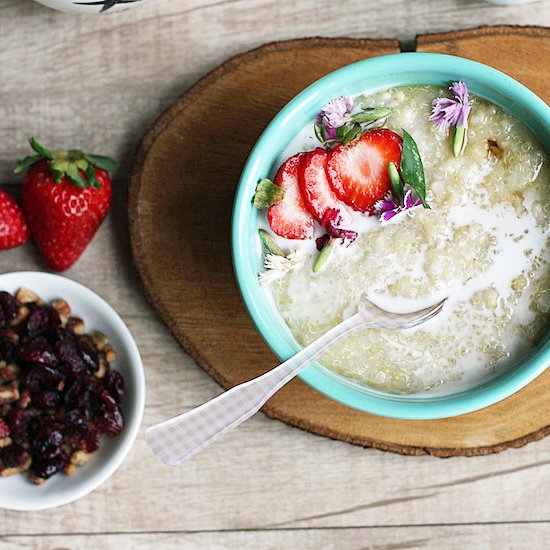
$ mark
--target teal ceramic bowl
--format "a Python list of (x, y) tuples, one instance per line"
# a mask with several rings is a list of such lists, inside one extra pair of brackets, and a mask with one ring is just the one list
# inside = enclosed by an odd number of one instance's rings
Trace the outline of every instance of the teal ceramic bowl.
[[(259, 213), (251, 203), (257, 182), (278, 167), (274, 165), (294, 135), (310, 122), (327, 102), (338, 96), (382, 89), (402, 85), (424, 84), (445, 85), (453, 81), (464, 80), (473, 93), (496, 104), (530, 127), (546, 150), (550, 152), (550, 107), (532, 92), (509, 76), (482, 64), (454, 56), (425, 53), (401, 53), (361, 61), (338, 70), (317, 81), (298, 95), (283, 108), (264, 131), (251, 153), (242, 173), (235, 200), (232, 227), (232, 246), (234, 267), (239, 287), (250, 315), (258, 330), (272, 351), (283, 361), (298, 352), (300, 348), (276, 308), (268, 290), (259, 285), (258, 278), (262, 254), (261, 244), (257, 234)], [(315, 363), (303, 370), (299, 375), (301, 379), (325, 395), (348, 406), (370, 413), (400, 419), (436, 419), (465, 414), (491, 405), (510, 396), (528, 384), (550, 365), (550, 341), (546, 337), (543, 342), (518, 364), (479, 386), (457, 393), (430, 397), (426, 393), (419, 395), (397, 395), (380, 392), (352, 382)]]

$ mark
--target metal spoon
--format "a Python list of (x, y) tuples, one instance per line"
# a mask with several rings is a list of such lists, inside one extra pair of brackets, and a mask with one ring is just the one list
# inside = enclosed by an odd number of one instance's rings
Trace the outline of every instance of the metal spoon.
[(151, 427), (146, 432), (146, 441), (156, 456), (166, 464), (177, 466), (208, 446), (221, 436), (242, 423), (258, 411), (270, 397), (331, 346), (349, 335), (366, 328), (380, 328), (390, 330), (401, 330), (414, 327), (429, 320), (440, 312), (446, 300), (444, 300), (431, 307), (407, 314), (397, 314), (388, 312), (379, 308), (363, 295), (357, 313), (342, 322), (285, 362), (264, 374), (245, 383), (236, 386), (198, 407), (183, 414)]

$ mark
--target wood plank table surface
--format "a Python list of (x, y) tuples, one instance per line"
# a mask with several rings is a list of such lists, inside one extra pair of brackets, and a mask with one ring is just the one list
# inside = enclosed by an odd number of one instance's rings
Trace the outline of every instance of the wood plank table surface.
[[(550, 438), (500, 454), (475, 458), (406, 457), (358, 447), (314, 436), (259, 415), (179, 469), (164, 467), (151, 456), (141, 436), (124, 464), (106, 484), (78, 502), (55, 510), (33, 513), (0, 512), (0, 548), (241, 548), (548, 548), (550, 537)], [(14, 191), (20, 182), (11, 174), (15, 161), (27, 153), (26, 136), (33, 135), (55, 148), (77, 146), (120, 158), (113, 211), (80, 261), (65, 274), (102, 294), (120, 313), (136, 337), (147, 369), (148, 391), (144, 427), (199, 404), (220, 392), (218, 386), (186, 356), (154, 313), (145, 298), (130, 255), (126, 213), (126, 182), (132, 153), (144, 131), (183, 90), (228, 57), (270, 41), (315, 35), (384, 38), (398, 37), (406, 49), (413, 49), (415, 34), (475, 27), (484, 24), (550, 24), (550, 0), (516, 8), (496, 7), (479, 0), (155, 0), (125, 13), (95, 18), (70, 16), (51, 11), (28, 0), (0, 0), (0, 181)], [(0, 253), (0, 271), (47, 268), (30, 243), (20, 249)], [(207, 120), (204, 131), (215, 131), (215, 120)], [(172, 254), (171, 243), (166, 243), (166, 254)]]

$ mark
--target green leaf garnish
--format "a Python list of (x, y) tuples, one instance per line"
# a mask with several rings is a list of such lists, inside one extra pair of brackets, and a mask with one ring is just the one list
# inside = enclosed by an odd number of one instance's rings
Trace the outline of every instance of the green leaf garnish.
[(380, 107), (382, 108), (367, 108), (360, 112), (352, 115), (350, 117), (353, 122), (363, 123), (372, 122), (388, 117), (395, 110), (392, 108)]
[(286, 255), (282, 248), (276, 243), (274, 238), (264, 229), (259, 229), (259, 235), (262, 242), (267, 252), (275, 255), (282, 256), (286, 256)]
[(319, 126), (314, 122), (314, 133), (317, 140), (324, 146), (330, 145), (331, 143), (335, 143), (339, 140), (332, 139), (328, 139), (326, 135), (326, 127), (322, 122)]
[(388, 162), (388, 173), (389, 175), (393, 193), (399, 202), (402, 203), (404, 195), (404, 185), (399, 174), (398, 170), (396, 166), (393, 162)]
[[(316, 138), (320, 143), (324, 144), (325, 142), (325, 141), (322, 136), (322, 129), (320, 134), (320, 130), (318, 127), (316, 123), (314, 123), (314, 133)], [(320, 127), (323, 128), (323, 126)]]
[(426, 186), (423, 165), (417, 145), (411, 135), (403, 129), (403, 141), (401, 163), (400, 167), (402, 176), (405, 182), (415, 191), (425, 208), (430, 208), (426, 201)]
[(349, 130), (347, 126), (344, 124), (336, 129), (336, 134), (337, 138), (341, 141), (344, 139), (347, 134)]
[(348, 129), (341, 139), (342, 145), (346, 146), (353, 141), (362, 135), (363, 131), (361, 126), (359, 123), (355, 123), (352, 128)]
[(259, 181), (253, 200), (253, 203), (256, 208), (266, 208), (280, 201), (284, 196), (284, 190), (280, 187), (276, 185), (270, 180), (268, 178), (264, 178)]

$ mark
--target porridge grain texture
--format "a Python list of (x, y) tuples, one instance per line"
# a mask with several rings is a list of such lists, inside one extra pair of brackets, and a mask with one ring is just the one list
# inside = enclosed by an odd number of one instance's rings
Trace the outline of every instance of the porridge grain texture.
[[(307, 345), (343, 319), (366, 291), (373, 301), (398, 310), (414, 303), (430, 304), (430, 297), (450, 296), (444, 313), (424, 326), (399, 333), (368, 329), (343, 341), (325, 353), (320, 362), (334, 372), (369, 387), (395, 393), (455, 391), (481, 382), (515, 363), (542, 338), (547, 328), (550, 308), (549, 244), (546, 233), (550, 227), (550, 169), (546, 152), (524, 125), (494, 105), (474, 96), (466, 151), (457, 159), (450, 154), (449, 137), (433, 128), (428, 119), (433, 99), (448, 92), (431, 86), (396, 88), (363, 97), (364, 107), (394, 107), (386, 126), (400, 134), (403, 128), (413, 135), (422, 155), (431, 210), (418, 207), (383, 225), (372, 218), (351, 247), (336, 246), (328, 267), (316, 275), (311, 271), (315, 255), (310, 243), (280, 240), (288, 248), (302, 248), (306, 259), (302, 266), (270, 286), (276, 306), (300, 345)], [(297, 136), (286, 152), (311, 148), (311, 137)]]

